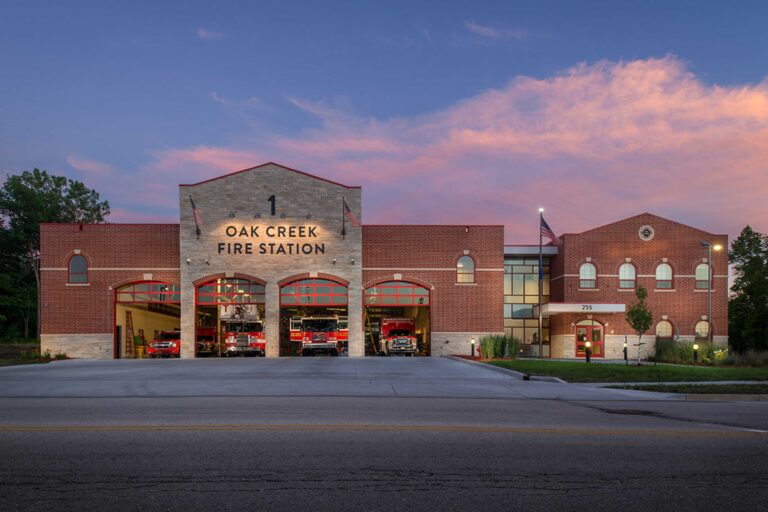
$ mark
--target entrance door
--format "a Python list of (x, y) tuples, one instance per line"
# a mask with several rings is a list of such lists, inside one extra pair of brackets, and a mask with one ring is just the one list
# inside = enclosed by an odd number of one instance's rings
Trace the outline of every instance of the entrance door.
[(593, 325), (576, 325), (576, 357), (586, 357), (586, 342), (591, 341), (591, 357), (604, 357), (604, 350), (603, 327), (598, 323)]

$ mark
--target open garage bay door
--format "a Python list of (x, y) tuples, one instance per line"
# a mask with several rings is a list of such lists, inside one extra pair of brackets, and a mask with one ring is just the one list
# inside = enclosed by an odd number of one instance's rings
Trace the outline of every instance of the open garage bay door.
[(430, 290), (422, 285), (405, 281), (390, 281), (373, 285), (365, 290), (365, 311), (366, 355), (431, 355), (430, 326)]
[(347, 318), (348, 312), (348, 287), (342, 283), (322, 278), (309, 278), (295, 281), (283, 285), (280, 290), (281, 321), (280, 336), (280, 355), (284, 356), (328, 354), (334, 356), (348, 354), (348, 343), (349, 335)]
[(115, 358), (178, 357), (180, 352), (180, 294), (178, 285), (156, 281), (140, 281), (121, 286), (115, 290)]
[(249, 356), (264, 356), (266, 348), (264, 315), (265, 311), (265, 285), (241, 278), (217, 278), (198, 285), (196, 289), (195, 351), (196, 357)]

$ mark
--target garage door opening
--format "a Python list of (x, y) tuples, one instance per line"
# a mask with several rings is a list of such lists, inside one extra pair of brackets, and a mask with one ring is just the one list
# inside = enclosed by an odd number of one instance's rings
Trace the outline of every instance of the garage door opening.
[(328, 279), (310, 278), (290, 282), (280, 287), (280, 356), (312, 356), (324, 354), (334, 356), (347, 355), (349, 335), (348, 326), (348, 288), (343, 284)]
[(266, 351), (265, 328), (265, 288), (263, 284), (240, 278), (217, 278), (196, 286), (195, 332), (195, 357), (206, 357), (264, 356)]
[(430, 316), (430, 290), (425, 286), (405, 281), (391, 281), (377, 284), (366, 289), (364, 293), (365, 301), (365, 313), (364, 318), (366, 355), (416, 355), (427, 356), (431, 355)]
[(180, 296), (179, 287), (170, 283), (155, 281), (141, 281), (122, 286), (115, 290), (115, 358), (172, 357), (180, 357)]

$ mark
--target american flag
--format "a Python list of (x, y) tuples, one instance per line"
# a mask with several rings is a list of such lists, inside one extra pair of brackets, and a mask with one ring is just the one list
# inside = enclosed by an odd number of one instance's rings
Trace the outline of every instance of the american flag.
[(343, 209), (344, 215), (351, 223), (355, 227), (360, 227), (361, 225), (360, 221), (357, 218), (352, 212), (344, 198), (343, 201)]
[(541, 236), (545, 237), (553, 241), (557, 238), (555, 234), (541, 215), (540, 222), (540, 232)]
[(201, 216), (199, 212), (196, 207), (195, 203), (191, 195), (189, 197), (191, 202), (192, 210), (196, 226), (196, 233), (199, 239), (201, 232), (200, 226), (202, 225), (202, 221)]

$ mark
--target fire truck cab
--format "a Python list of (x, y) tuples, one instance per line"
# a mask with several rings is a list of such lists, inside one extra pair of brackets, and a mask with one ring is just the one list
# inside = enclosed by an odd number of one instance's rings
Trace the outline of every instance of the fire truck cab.
[(386, 355), (400, 354), (414, 356), (418, 353), (418, 344), (415, 335), (415, 319), (411, 318), (388, 318), (384, 317), (381, 321), (380, 352)]
[(291, 317), (290, 322), (290, 341), (301, 343), (301, 356), (314, 356), (319, 353), (326, 353), (332, 356), (338, 356), (348, 340), (348, 324), (347, 317), (333, 316), (301, 317)]
[(223, 352), (225, 356), (248, 355), (264, 357), (266, 344), (264, 334), (264, 326), (263, 322), (258, 320), (238, 319), (231, 319), (224, 322), (223, 332), (224, 350)]

